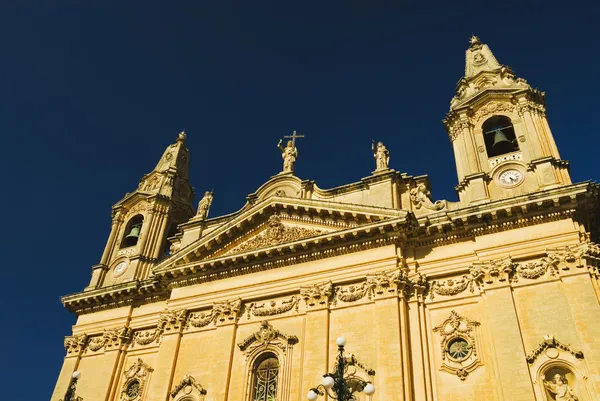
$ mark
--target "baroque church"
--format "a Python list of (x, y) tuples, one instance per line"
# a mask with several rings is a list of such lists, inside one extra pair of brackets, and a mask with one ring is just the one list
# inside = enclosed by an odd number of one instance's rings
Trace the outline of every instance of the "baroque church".
[[(214, 193), (206, 192), (195, 210), (189, 176), (189, 153), (184, 132), (166, 149), (155, 168), (140, 180), (139, 186), (112, 207), (112, 227), (99, 263), (91, 267), (91, 281), (82, 291), (62, 297), (63, 305), (78, 317), (64, 343), (67, 352), (51, 400), (118, 401), (298, 401), (308, 399), (331, 399), (318, 389), (325, 373), (332, 372), (340, 348), (335, 339), (343, 334), (349, 343), (341, 353), (357, 390), (353, 396), (360, 401), (504, 400), (509, 401), (600, 401), (600, 305), (599, 186), (591, 182), (571, 183), (568, 161), (561, 159), (546, 117), (545, 95), (496, 59), (489, 47), (474, 36), (466, 53), (466, 66), (444, 122), (456, 160), (458, 202), (431, 199), (428, 176), (412, 176), (389, 168), (390, 153), (383, 143), (373, 144), (374, 171), (362, 180), (331, 189), (321, 189), (315, 181), (295, 176), (296, 132), (285, 144), (279, 143), (284, 168), (247, 197), (245, 207), (224, 216), (208, 217)], [(361, 391), (367, 382), (374, 391)]]

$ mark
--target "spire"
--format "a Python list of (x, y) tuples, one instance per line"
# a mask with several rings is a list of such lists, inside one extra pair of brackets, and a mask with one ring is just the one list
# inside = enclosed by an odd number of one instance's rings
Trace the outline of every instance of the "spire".
[(473, 35), (470, 39), (470, 45), (466, 52), (465, 78), (469, 79), (483, 71), (494, 71), (499, 69), (503, 66), (498, 62), (488, 46), (486, 44), (482, 44), (478, 36)]
[(153, 171), (142, 178), (138, 188), (138, 192), (147, 193), (156, 193), (171, 198), (173, 197), (186, 202), (190, 202), (193, 198), (193, 191), (188, 181), (189, 173), (189, 152), (185, 145), (187, 134), (182, 131), (177, 137), (175, 142), (167, 147)]

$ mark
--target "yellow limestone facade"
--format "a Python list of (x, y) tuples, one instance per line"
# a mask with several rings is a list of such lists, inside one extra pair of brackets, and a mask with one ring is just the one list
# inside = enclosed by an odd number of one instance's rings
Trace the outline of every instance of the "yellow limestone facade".
[(77, 322), (65, 340), (66, 356), (51, 400), (63, 399), (74, 371), (82, 372), (75, 393), (85, 401), (300, 401), (332, 369), (337, 351), (336, 338), (344, 334), (356, 374), (375, 385), (374, 396), (358, 395), (360, 401), (544, 400), (600, 401), (600, 312), (598, 186), (591, 182), (571, 183), (567, 161), (561, 159), (546, 118), (544, 95), (495, 59), (488, 46), (474, 36), (467, 51), (465, 75), (459, 82), (445, 123), (456, 158), (458, 203), (431, 199), (428, 176), (412, 176), (390, 169), (390, 152), (382, 143), (373, 144), (374, 171), (360, 181), (328, 190), (293, 175), (298, 153), (295, 140), (279, 144), (284, 168), (248, 197), (245, 207), (228, 215), (208, 218), (210, 204), (220, 196), (207, 191), (196, 210), (188, 177), (189, 156), (183, 133), (167, 148), (153, 172), (143, 177), (137, 189), (113, 207), (111, 231), (99, 264), (92, 267), (91, 281), (83, 291), (62, 297), (65, 307), (77, 315)]

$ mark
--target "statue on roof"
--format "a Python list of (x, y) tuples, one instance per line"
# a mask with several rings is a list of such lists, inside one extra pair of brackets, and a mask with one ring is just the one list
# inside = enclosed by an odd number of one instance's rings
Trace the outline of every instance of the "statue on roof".
[(286, 147), (282, 147), (282, 140), (279, 140), (277, 147), (279, 148), (282, 153), (283, 163), (283, 173), (293, 173), (295, 164), (298, 154), (297, 149), (295, 145), (295, 140), (298, 138), (303, 138), (305, 135), (298, 135), (294, 130), (292, 135), (285, 136), (285, 138), (292, 138), (287, 143)]
[(198, 208), (197, 212), (196, 217), (203, 220), (207, 218), (211, 204), (212, 204), (213, 196), (214, 191), (206, 191), (205, 194), (198, 204)]
[(376, 172), (387, 170), (389, 169), (389, 162), (390, 156), (389, 152), (385, 146), (382, 142), (378, 142), (376, 146), (374, 139), (372, 142), (372, 149), (376, 163)]

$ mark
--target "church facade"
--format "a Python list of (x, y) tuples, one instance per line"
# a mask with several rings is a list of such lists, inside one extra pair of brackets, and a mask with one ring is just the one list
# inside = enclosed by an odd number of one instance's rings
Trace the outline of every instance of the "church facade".
[(338, 349), (335, 338), (344, 335), (350, 372), (375, 386), (375, 394), (356, 393), (358, 401), (551, 400), (600, 401), (600, 311), (598, 185), (588, 182), (572, 184), (567, 161), (560, 157), (546, 117), (544, 95), (495, 59), (489, 47), (474, 36), (466, 53), (466, 68), (444, 122), (455, 154), (459, 202), (432, 200), (427, 176), (411, 176), (389, 168), (390, 153), (383, 143), (373, 144), (374, 172), (359, 181), (332, 189), (320, 189), (314, 181), (295, 177), (296, 133), (286, 145), (279, 143), (284, 169), (247, 197), (246, 206), (228, 215), (208, 218), (213, 192), (206, 192), (196, 210), (188, 175), (189, 157), (183, 132), (164, 153), (154, 170), (142, 178), (137, 189), (113, 206), (111, 231), (99, 264), (92, 267), (91, 281), (83, 291), (62, 297), (63, 306), (77, 315), (77, 322), (65, 340), (66, 356), (51, 400), (80, 397), (87, 401), (300, 401), (321, 382), (323, 374), (332, 371)]

